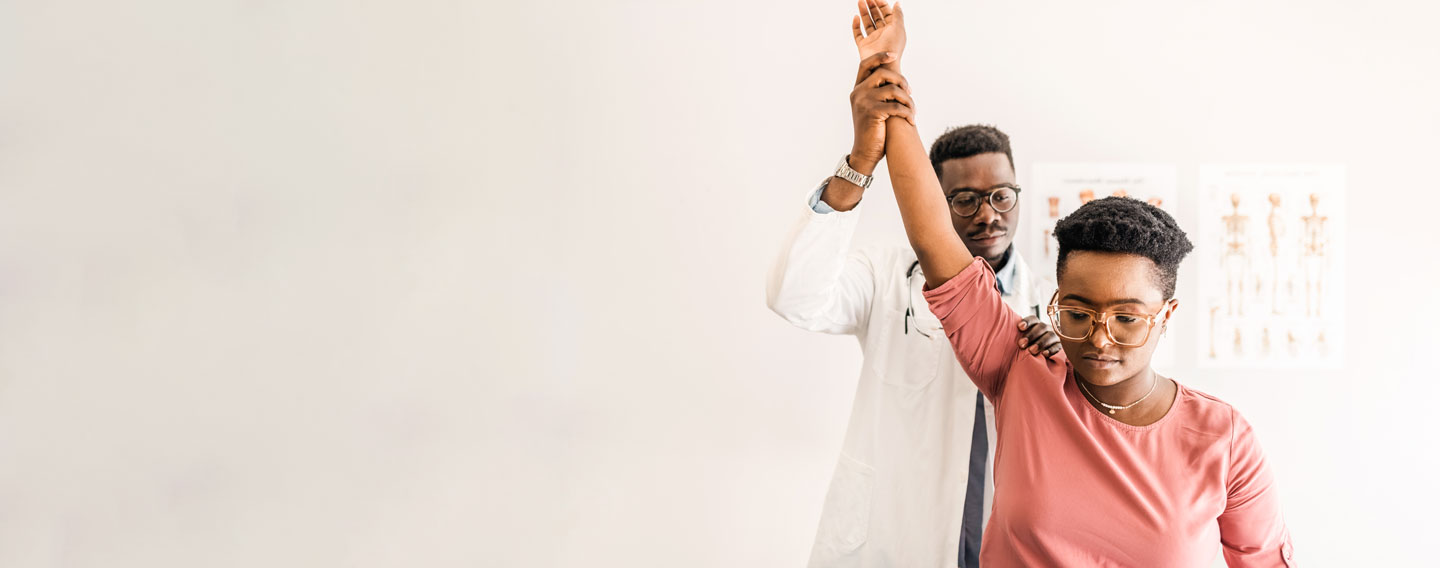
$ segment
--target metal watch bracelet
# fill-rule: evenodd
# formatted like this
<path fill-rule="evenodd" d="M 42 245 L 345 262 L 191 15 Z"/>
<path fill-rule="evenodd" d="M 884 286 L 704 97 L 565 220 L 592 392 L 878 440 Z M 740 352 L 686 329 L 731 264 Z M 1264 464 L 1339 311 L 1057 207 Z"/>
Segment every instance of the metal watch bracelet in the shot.
<path fill-rule="evenodd" d="M 854 170 L 849 166 L 848 161 L 849 154 L 843 156 L 838 163 L 833 176 L 846 180 L 864 189 L 868 189 L 873 180 L 873 176 L 868 176 L 860 173 Z"/>

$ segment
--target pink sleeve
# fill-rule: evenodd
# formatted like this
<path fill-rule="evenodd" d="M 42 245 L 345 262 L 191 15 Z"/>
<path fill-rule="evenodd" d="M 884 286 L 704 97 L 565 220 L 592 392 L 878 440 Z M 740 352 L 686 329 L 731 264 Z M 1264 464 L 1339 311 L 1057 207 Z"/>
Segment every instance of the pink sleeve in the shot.
<path fill-rule="evenodd" d="M 979 257 L 970 265 L 941 286 L 924 292 L 931 310 L 941 321 L 947 336 L 963 369 L 983 394 L 997 404 L 1011 365 L 1021 351 L 1017 343 L 1020 336 L 1018 325 L 1021 320 L 1003 301 L 990 266 Z"/>
<path fill-rule="evenodd" d="M 1231 462 L 1229 467 L 1227 485 L 1227 505 L 1218 520 L 1224 557 L 1228 566 L 1255 567 L 1294 567 L 1293 546 L 1281 514 L 1279 497 L 1275 489 L 1273 477 L 1257 439 L 1249 423 L 1232 409 L 1232 421 Z"/>

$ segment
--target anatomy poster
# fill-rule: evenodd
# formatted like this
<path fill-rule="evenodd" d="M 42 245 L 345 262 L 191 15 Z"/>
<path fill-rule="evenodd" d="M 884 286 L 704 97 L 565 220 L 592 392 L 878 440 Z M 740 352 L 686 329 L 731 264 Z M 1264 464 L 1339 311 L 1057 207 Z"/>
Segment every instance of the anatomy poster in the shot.
<path fill-rule="evenodd" d="M 1052 291 L 1055 287 L 1055 272 L 1057 257 L 1057 244 L 1053 236 L 1053 227 L 1057 221 L 1089 201 L 1109 196 L 1122 196 L 1144 200 L 1160 207 L 1185 224 L 1176 213 L 1177 199 L 1176 168 L 1172 165 L 1109 163 L 1039 163 L 1034 166 L 1029 186 L 1022 190 L 1025 212 L 1021 228 L 1025 239 L 1016 239 L 1028 245 L 1022 251 L 1036 275 L 1044 280 Z M 1165 372 L 1174 359 L 1173 341 L 1161 341 L 1152 360 L 1158 370 Z"/>
<path fill-rule="evenodd" d="M 1243 165 L 1239 166 L 1209 165 L 1200 167 L 1199 229 L 1195 237 L 1203 327 L 1198 335 L 1197 358 L 1201 365 L 1231 367 L 1340 367 L 1344 354 L 1344 252 L 1345 172 L 1341 165 Z"/>

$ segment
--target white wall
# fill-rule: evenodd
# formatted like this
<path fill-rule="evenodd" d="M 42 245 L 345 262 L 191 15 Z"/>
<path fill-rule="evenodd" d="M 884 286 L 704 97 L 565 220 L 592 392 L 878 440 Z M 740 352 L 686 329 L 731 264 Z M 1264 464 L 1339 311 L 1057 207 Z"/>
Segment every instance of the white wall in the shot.
<path fill-rule="evenodd" d="M 763 273 L 807 192 L 850 146 L 847 96 L 855 65 L 847 2 L 181 2 L 0 2 L 0 566 L 797 566 L 806 560 L 860 364 L 854 341 L 793 330 L 763 307 Z M 913 2 L 907 66 L 927 140 L 951 124 L 994 122 L 1013 136 L 1022 179 L 1036 161 L 1174 162 L 1188 194 L 1203 162 L 1344 162 L 1349 170 L 1348 365 L 1342 373 L 1246 373 L 1184 371 L 1179 378 L 1236 404 L 1257 427 L 1279 473 L 1291 527 L 1307 565 L 1394 565 L 1421 560 L 1437 525 L 1434 326 L 1435 218 L 1440 82 L 1435 9 L 1421 2 Z M 868 193 L 862 241 L 900 240 L 898 220 L 883 179 Z"/>

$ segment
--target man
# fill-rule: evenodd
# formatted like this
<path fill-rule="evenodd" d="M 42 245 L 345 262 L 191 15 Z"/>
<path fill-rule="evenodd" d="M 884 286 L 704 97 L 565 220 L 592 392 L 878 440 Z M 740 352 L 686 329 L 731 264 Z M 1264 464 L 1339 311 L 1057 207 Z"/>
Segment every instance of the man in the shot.
<path fill-rule="evenodd" d="M 812 568 L 847 566 L 975 566 L 993 491 L 989 464 L 993 462 L 994 410 L 960 368 L 937 318 L 931 314 L 921 292 L 925 280 L 909 247 L 849 251 L 864 191 L 884 152 L 884 121 L 891 116 L 910 116 L 905 84 L 897 72 L 884 66 L 896 56 L 882 53 L 864 60 L 851 99 L 855 129 L 852 152 L 840 161 L 835 173 L 812 192 L 802 221 L 786 242 L 768 285 L 768 307 L 793 324 L 812 331 L 856 335 L 865 359 L 842 453 L 828 492 L 810 562 Z M 1012 244 L 1019 220 L 1018 191 L 1008 137 L 995 127 L 975 125 L 952 129 L 936 140 L 929 155 L 951 204 L 952 223 L 969 251 L 992 265 L 1005 300 L 1031 324 L 1023 338 L 1033 355 L 1051 356 L 1060 350 L 1058 339 L 1035 318 L 1050 296 L 1037 292 L 1029 269 Z M 1018 332 L 1005 341 L 1023 340 Z"/>

